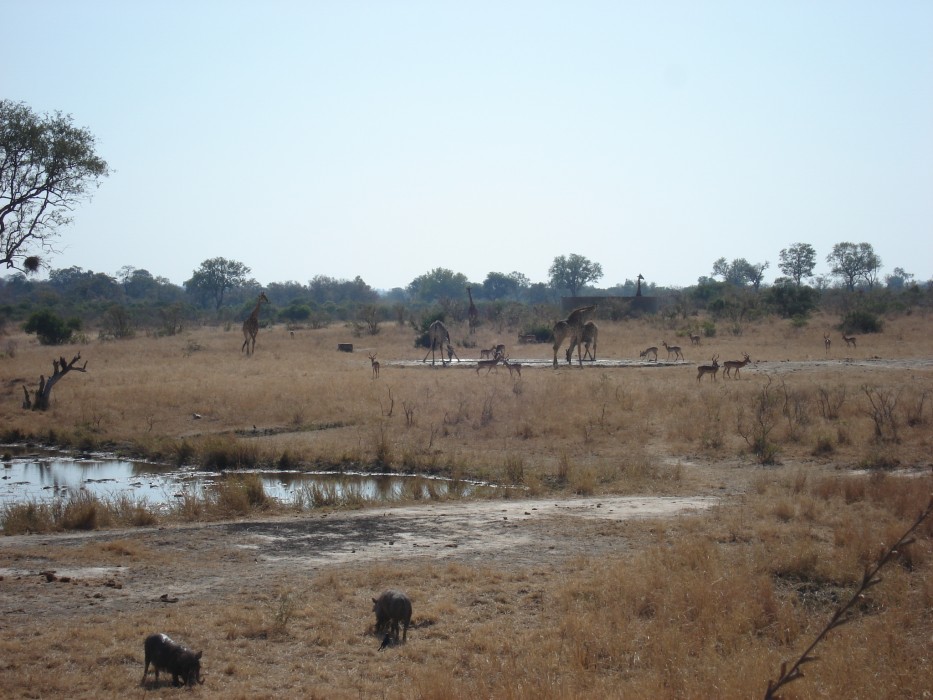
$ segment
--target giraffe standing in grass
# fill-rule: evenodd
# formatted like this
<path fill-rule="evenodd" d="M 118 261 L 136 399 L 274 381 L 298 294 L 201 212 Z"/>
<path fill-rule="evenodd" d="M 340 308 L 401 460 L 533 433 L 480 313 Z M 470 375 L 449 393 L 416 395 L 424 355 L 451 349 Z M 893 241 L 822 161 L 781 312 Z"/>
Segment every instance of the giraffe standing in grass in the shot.
<path fill-rule="evenodd" d="M 430 344 L 430 349 L 423 359 L 424 363 L 430 353 L 432 357 L 432 365 L 435 365 L 435 350 L 439 349 L 442 354 L 442 365 L 446 365 L 443 354 L 445 347 L 450 346 L 450 336 L 447 328 L 440 320 L 436 320 L 430 326 L 428 331 Z"/>
<path fill-rule="evenodd" d="M 467 286 L 466 289 L 468 293 L 469 299 L 468 319 L 469 325 L 469 334 L 475 334 L 476 327 L 478 324 L 478 311 L 473 301 L 471 291 L 471 287 Z"/>
<path fill-rule="evenodd" d="M 582 368 L 582 352 L 583 344 L 579 341 L 583 336 L 583 327 L 587 319 L 596 309 L 596 305 L 576 308 L 567 318 L 556 322 L 552 331 L 554 337 L 553 350 L 553 367 L 557 368 L 558 364 L 557 357 L 558 352 L 565 339 L 570 339 L 571 347 L 576 346 L 579 364 Z"/>
<path fill-rule="evenodd" d="M 255 308 L 244 322 L 242 328 L 244 337 L 244 341 L 241 348 L 241 352 L 245 350 L 248 356 L 254 352 L 255 348 L 256 337 L 259 329 L 259 315 L 261 304 L 269 302 L 263 291 L 259 295 Z"/>

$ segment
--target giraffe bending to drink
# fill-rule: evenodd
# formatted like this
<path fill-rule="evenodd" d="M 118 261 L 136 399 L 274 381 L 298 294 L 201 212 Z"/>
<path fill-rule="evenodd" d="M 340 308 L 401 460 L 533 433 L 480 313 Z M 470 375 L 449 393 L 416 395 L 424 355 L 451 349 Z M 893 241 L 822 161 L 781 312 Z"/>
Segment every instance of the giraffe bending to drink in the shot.
<path fill-rule="evenodd" d="M 447 328 L 440 320 L 436 320 L 430 326 L 428 332 L 430 344 L 430 348 L 423 359 L 424 363 L 429 353 L 432 357 L 432 365 L 435 365 L 435 351 L 439 349 L 442 354 L 442 366 L 446 366 L 443 354 L 445 347 L 450 346 L 450 336 Z"/>
<path fill-rule="evenodd" d="M 263 291 L 259 295 L 256 305 L 248 318 L 244 321 L 242 329 L 244 337 L 244 341 L 240 352 L 246 351 L 247 356 L 251 355 L 255 349 L 256 338 L 259 328 L 259 315 L 261 304 L 269 302 Z"/>
<path fill-rule="evenodd" d="M 583 359 L 596 360 L 596 348 L 598 337 L 598 327 L 596 323 L 592 321 L 588 321 L 583 325 L 582 339 L 573 339 L 566 352 L 567 361 L 570 365 L 574 348 L 582 342 L 584 349 Z"/>
<path fill-rule="evenodd" d="M 579 365 L 582 367 L 583 344 L 579 341 L 583 336 L 583 327 L 587 319 L 596 309 L 597 305 L 576 308 L 567 318 L 556 322 L 552 331 L 554 337 L 553 350 L 553 367 L 557 368 L 558 364 L 557 357 L 558 352 L 565 339 L 570 339 L 571 346 L 576 345 Z"/>

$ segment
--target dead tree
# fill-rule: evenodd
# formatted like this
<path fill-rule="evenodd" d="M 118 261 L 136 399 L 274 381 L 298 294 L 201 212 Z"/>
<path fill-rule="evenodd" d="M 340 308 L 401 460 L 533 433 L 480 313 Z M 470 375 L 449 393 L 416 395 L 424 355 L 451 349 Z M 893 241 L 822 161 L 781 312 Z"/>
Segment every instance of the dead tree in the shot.
<path fill-rule="evenodd" d="M 31 395 L 27 387 L 23 384 L 24 394 L 23 408 L 26 409 L 46 411 L 50 404 L 50 397 L 53 386 L 69 371 L 75 371 L 86 372 L 87 360 L 81 367 L 75 366 L 80 357 L 80 352 L 68 363 L 63 356 L 53 362 L 53 375 L 47 378 L 41 374 L 37 390 Z"/>

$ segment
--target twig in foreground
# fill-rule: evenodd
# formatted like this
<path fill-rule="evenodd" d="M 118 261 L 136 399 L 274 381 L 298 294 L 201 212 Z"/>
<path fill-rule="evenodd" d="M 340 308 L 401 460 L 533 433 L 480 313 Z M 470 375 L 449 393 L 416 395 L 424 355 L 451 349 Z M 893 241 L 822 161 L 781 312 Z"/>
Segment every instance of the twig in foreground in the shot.
<path fill-rule="evenodd" d="M 933 496 L 930 501 L 913 523 L 893 545 L 883 554 L 871 570 L 866 570 L 859 588 L 849 600 L 839 608 L 810 645 L 788 670 L 786 662 L 782 663 L 780 677 L 775 681 L 769 681 L 764 700 L 781 700 L 775 693 L 781 687 L 804 676 L 801 668 L 804 664 L 819 659 L 811 653 L 830 631 L 852 620 L 851 610 L 867 590 L 883 581 L 877 573 L 897 554 L 897 550 L 914 542 L 910 535 L 933 511 Z"/>

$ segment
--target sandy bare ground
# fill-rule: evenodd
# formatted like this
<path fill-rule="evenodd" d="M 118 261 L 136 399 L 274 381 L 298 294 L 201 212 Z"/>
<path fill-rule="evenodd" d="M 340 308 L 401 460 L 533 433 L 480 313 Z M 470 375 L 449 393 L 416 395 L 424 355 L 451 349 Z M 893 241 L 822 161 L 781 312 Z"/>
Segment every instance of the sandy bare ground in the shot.
<path fill-rule="evenodd" d="M 705 509 L 719 501 L 714 497 L 613 497 L 546 500 L 462 501 L 214 523 L 40 536 L 13 536 L 0 539 L 0 610 L 4 616 L 52 615 L 65 617 L 89 611 L 119 611 L 183 600 L 190 603 L 207 597 L 217 599 L 252 588 L 260 590 L 268 577 L 311 575 L 333 567 L 421 558 L 513 566 L 552 565 L 583 554 L 590 556 L 626 548 L 625 538 L 612 536 L 612 524 L 635 518 L 676 517 Z"/>

